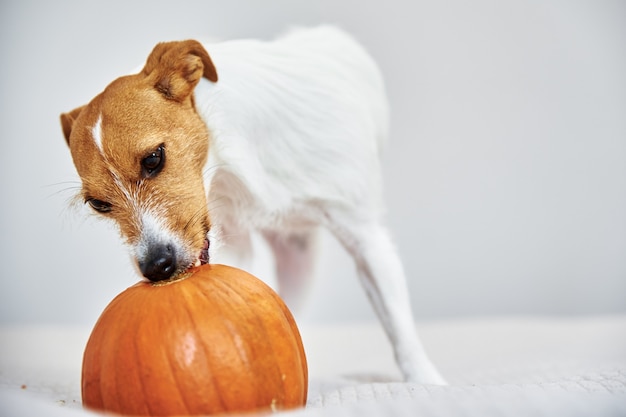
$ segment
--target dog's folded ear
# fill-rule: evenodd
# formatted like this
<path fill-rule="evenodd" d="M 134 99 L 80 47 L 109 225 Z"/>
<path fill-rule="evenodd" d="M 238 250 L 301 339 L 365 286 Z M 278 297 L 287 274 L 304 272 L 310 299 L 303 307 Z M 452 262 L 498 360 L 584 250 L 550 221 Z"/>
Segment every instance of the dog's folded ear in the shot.
<path fill-rule="evenodd" d="M 81 106 L 69 112 L 60 114 L 60 118 L 61 124 L 64 136 L 68 145 L 69 145 L 70 141 L 70 135 L 75 121 L 84 108 L 86 106 Z"/>
<path fill-rule="evenodd" d="M 211 59 L 205 49 L 198 41 L 192 40 L 158 43 L 148 58 L 145 66 L 142 71 L 152 85 L 168 99 L 183 102 L 190 96 L 202 76 L 213 82 L 217 82 L 218 78 L 216 70 Z"/>

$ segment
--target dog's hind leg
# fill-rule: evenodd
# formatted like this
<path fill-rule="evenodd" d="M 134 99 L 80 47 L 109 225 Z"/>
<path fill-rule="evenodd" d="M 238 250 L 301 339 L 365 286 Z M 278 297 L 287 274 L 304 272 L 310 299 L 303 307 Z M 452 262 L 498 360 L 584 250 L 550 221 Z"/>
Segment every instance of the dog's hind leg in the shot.
<path fill-rule="evenodd" d="M 276 273 L 278 284 L 278 291 L 289 307 L 296 310 L 302 306 L 308 285 L 315 272 L 315 263 L 318 250 L 318 232 L 317 227 L 284 234 L 272 231 L 264 231 L 263 235 L 273 252 L 276 263 Z"/>
<path fill-rule="evenodd" d="M 406 380 L 419 383 L 441 385 L 446 383 L 429 359 L 417 335 L 413 319 L 405 276 L 401 261 L 386 229 L 376 221 L 359 222 L 343 213 L 339 216 L 326 215 L 327 226 L 342 243 L 355 260 L 361 282 L 390 340 L 394 350 L 396 361 Z"/>

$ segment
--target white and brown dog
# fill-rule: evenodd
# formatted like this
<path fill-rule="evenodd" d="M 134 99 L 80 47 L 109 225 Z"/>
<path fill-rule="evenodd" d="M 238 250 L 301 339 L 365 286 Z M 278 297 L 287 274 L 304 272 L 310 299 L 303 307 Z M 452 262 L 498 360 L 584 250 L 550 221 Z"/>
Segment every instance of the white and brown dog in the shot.
<path fill-rule="evenodd" d="M 382 77 L 374 61 L 351 37 L 332 27 L 294 31 L 272 42 L 245 40 L 206 45 L 211 57 L 200 42 L 190 40 L 157 44 L 140 73 L 118 78 L 88 104 L 61 116 L 63 131 L 82 182 L 82 197 L 95 211 L 117 222 L 122 235 L 131 248 L 141 273 L 149 280 L 164 280 L 195 264 L 208 262 L 209 239 L 247 254 L 250 248 L 250 230 L 257 230 L 265 237 L 275 256 L 279 291 L 289 304 L 310 276 L 315 255 L 315 234 L 320 225 L 329 229 L 353 257 L 363 285 L 393 345 L 397 362 L 407 381 L 440 384 L 444 382 L 427 357 L 415 332 L 402 264 L 381 219 L 383 210 L 379 153 L 387 135 L 388 109 Z"/>

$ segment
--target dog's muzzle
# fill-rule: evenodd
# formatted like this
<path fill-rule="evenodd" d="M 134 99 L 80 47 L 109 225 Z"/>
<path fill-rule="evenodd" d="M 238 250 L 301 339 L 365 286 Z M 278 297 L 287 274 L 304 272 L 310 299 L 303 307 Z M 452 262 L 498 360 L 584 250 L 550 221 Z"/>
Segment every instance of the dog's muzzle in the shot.
<path fill-rule="evenodd" d="M 154 282 L 166 280 L 171 278 L 179 272 L 194 265 L 179 265 L 175 247 L 169 244 L 161 244 L 152 248 L 147 256 L 143 260 L 138 263 L 139 268 L 144 277 Z M 209 263 L 209 240 L 205 239 L 203 247 L 198 256 L 197 264 L 203 265 Z"/>

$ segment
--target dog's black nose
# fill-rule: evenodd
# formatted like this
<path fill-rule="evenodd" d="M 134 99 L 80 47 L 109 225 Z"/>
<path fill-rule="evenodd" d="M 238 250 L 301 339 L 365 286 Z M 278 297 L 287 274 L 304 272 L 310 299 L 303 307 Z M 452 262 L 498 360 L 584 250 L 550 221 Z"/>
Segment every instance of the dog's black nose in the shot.
<path fill-rule="evenodd" d="M 143 275 L 152 282 L 165 280 L 171 277 L 177 271 L 176 263 L 175 252 L 172 246 L 168 245 L 160 245 L 153 248 L 145 259 L 139 263 L 139 267 Z"/>

